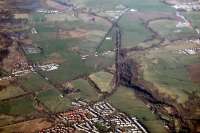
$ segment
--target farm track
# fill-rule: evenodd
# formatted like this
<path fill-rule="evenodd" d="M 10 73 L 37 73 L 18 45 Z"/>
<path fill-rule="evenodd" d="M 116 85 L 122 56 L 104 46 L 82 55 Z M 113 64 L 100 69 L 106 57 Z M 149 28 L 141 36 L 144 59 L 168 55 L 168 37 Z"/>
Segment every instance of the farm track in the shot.
<path fill-rule="evenodd" d="M 95 16 L 97 16 L 101 18 L 106 20 L 112 24 L 112 25 L 107 32 L 103 38 L 100 42 L 96 49 L 97 52 L 98 50 L 103 44 L 103 43 L 108 35 L 109 35 L 110 31 L 111 33 L 113 29 L 114 28 L 116 23 L 118 23 L 124 14 L 123 14 L 114 22 L 109 19 L 105 17 L 100 16 L 96 14 L 92 14 Z"/>

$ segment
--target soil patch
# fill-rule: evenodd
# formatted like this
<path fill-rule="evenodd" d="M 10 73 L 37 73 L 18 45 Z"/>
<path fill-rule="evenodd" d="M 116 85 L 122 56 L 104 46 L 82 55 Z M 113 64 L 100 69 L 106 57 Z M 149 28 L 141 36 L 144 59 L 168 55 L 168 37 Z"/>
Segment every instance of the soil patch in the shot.
<path fill-rule="evenodd" d="M 193 82 L 198 83 L 200 84 L 200 64 L 193 64 L 189 66 L 188 69 L 190 77 Z"/>
<path fill-rule="evenodd" d="M 52 126 L 52 124 L 46 120 L 41 118 L 33 120 L 32 120 L 19 123 L 12 125 L 11 125 L 4 127 L 0 128 L 0 130 L 2 130 L 4 132 L 13 132 L 17 131 L 21 133 L 34 133 L 40 131 L 45 128 L 48 128 Z"/>
<path fill-rule="evenodd" d="M 88 31 L 83 29 L 77 29 L 68 31 L 62 30 L 60 30 L 59 33 L 59 37 L 64 39 L 65 38 L 84 38 L 88 35 Z"/>

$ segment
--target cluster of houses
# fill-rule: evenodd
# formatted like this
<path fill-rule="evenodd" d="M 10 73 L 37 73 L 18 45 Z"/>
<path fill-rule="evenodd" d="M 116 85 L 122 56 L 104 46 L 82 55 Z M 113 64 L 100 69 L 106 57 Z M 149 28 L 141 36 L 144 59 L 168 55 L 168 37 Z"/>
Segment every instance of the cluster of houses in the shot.
<path fill-rule="evenodd" d="M 183 3 L 177 4 L 173 6 L 176 10 L 192 11 L 199 11 L 200 9 L 200 2 L 189 2 L 187 3 Z"/>
<path fill-rule="evenodd" d="M 52 10 L 42 9 L 38 9 L 36 12 L 40 13 L 51 14 L 59 13 L 60 12 L 56 10 Z"/>
<path fill-rule="evenodd" d="M 33 34 L 37 34 L 38 33 L 36 29 L 35 28 L 34 26 L 31 30 L 32 35 Z"/>
<path fill-rule="evenodd" d="M 50 131 L 53 133 L 61 133 L 57 131 L 59 131 L 65 129 L 66 131 L 64 132 L 70 132 L 69 129 L 74 129 L 74 133 L 76 131 L 80 131 L 86 133 L 99 133 L 100 128 L 96 125 L 101 125 L 106 130 L 110 133 L 125 133 L 123 132 L 130 133 L 147 133 L 146 129 L 141 125 L 135 117 L 129 117 L 125 114 L 117 111 L 112 105 L 107 102 L 103 101 L 90 105 L 88 103 L 81 101 L 77 101 L 79 102 L 73 102 L 74 108 L 74 110 L 64 113 L 59 114 L 57 115 L 57 119 L 58 123 L 64 123 L 65 127 L 55 125 L 55 126 L 48 129 L 44 129 L 39 133 L 50 133 Z"/>
<path fill-rule="evenodd" d="M 25 61 L 20 59 L 20 57 L 17 58 L 17 63 L 15 64 L 14 65 L 13 69 L 12 69 L 10 77 L 11 76 L 17 77 L 22 76 L 31 72 L 32 70 L 33 72 L 33 67 L 28 65 L 29 64 Z"/>
<path fill-rule="evenodd" d="M 104 55 L 108 55 L 113 53 L 114 52 L 109 50 L 101 54 L 104 56 Z"/>
<path fill-rule="evenodd" d="M 200 45 L 200 39 L 196 39 L 192 40 L 187 41 L 189 42 Z"/>
<path fill-rule="evenodd" d="M 104 38 L 107 40 L 111 40 L 113 38 L 109 37 Z"/>
<path fill-rule="evenodd" d="M 27 74 L 31 72 L 31 70 L 34 70 L 32 69 L 24 69 L 26 70 L 13 71 L 12 74 L 13 75 L 16 77 L 20 77 Z"/>
<path fill-rule="evenodd" d="M 58 119 L 62 120 L 63 121 L 69 125 L 76 123 L 79 123 L 84 121 L 85 119 L 86 121 L 87 116 L 87 112 L 84 110 L 80 108 L 78 108 L 78 109 L 64 113 L 59 114 L 57 115 Z"/>
<path fill-rule="evenodd" d="M 118 113 L 120 114 L 114 116 L 111 120 L 112 123 L 116 125 L 116 131 L 119 133 L 124 132 L 124 129 L 126 129 L 126 132 L 129 133 L 147 133 L 147 132 L 141 125 L 137 120 L 135 117 L 130 118 L 125 115 L 121 113 Z"/>
<path fill-rule="evenodd" d="M 49 64 L 41 65 L 36 66 L 39 68 L 43 71 L 47 71 L 47 72 L 51 71 L 56 70 L 58 69 L 60 65 L 58 64 L 53 63 Z"/>
<path fill-rule="evenodd" d="M 40 131 L 38 132 L 41 133 L 74 133 L 75 132 L 73 128 L 67 127 L 62 123 L 58 123 L 60 124 L 57 124 L 54 126 L 50 128 Z"/>
<path fill-rule="evenodd" d="M 41 53 L 41 49 L 39 47 L 29 46 L 24 46 L 22 47 L 25 53 L 28 54 L 36 54 Z"/>
<path fill-rule="evenodd" d="M 2 77 L 1 76 L 0 81 L 3 80 L 11 80 L 12 78 L 12 76 L 4 76 L 6 77 Z"/>
<path fill-rule="evenodd" d="M 83 60 L 87 59 L 88 56 L 89 58 L 89 55 L 82 55 L 81 58 Z"/>
<path fill-rule="evenodd" d="M 34 65 L 34 67 L 30 65 L 31 66 L 26 67 L 26 69 L 20 69 L 22 70 L 14 69 L 13 68 L 11 75 L 3 77 L 0 78 L 0 80 L 10 80 L 14 77 L 20 77 L 26 75 L 30 73 L 35 72 L 35 68 L 40 70 L 49 72 L 50 71 L 57 70 L 59 68 L 59 64 L 51 63 L 53 64 L 39 65 Z"/>
<path fill-rule="evenodd" d="M 104 102 L 99 102 L 93 105 L 92 108 L 95 112 L 97 114 L 104 117 L 105 116 L 107 116 L 115 112 L 117 110 L 115 108 L 111 106 L 108 102 L 106 102 L 102 101 Z"/>
<path fill-rule="evenodd" d="M 94 120 L 90 119 L 89 120 L 79 124 L 75 124 L 74 126 L 76 130 L 81 131 L 87 133 L 99 133 L 98 129 L 96 128 L 94 124 L 96 122 Z"/>
<path fill-rule="evenodd" d="M 35 67 L 31 66 L 27 66 L 29 67 L 27 69 L 19 70 L 15 70 L 17 71 L 13 70 L 12 75 L 16 77 L 22 76 L 32 72 L 35 72 L 35 68 L 37 68 L 43 71 L 47 71 L 47 72 L 55 70 L 57 70 L 59 66 L 59 64 L 52 63 L 52 64 L 39 65 L 33 66 Z"/>
<path fill-rule="evenodd" d="M 188 27 L 192 28 L 192 26 L 190 22 L 182 15 L 178 12 L 176 12 L 176 16 L 182 20 L 180 21 L 176 24 L 176 26 L 177 28 Z"/>
<path fill-rule="evenodd" d="M 188 55 L 194 55 L 200 53 L 200 48 L 187 48 L 189 49 L 177 50 L 178 53 Z"/>
<path fill-rule="evenodd" d="M 97 57 L 101 55 L 103 56 L 108 55 L 112 54 L 111 55 L 113 54 L 113 51 L 107 50 L 109 51 L 106 51 L 100 54 L 97 53 L 99 52 L 95 52 L 93 56 Z M 81 59 L 83 60 L 86 60 L 90 55 L 81 55 Z M 115 52 L 115 49 L 114 50 Z"/>

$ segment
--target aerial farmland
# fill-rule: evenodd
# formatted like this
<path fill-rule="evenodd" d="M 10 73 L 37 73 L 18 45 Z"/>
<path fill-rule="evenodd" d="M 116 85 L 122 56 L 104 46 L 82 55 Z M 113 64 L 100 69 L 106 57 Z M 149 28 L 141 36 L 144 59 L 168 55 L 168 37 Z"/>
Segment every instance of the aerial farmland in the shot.
<path fill-rule="evenodd" d="M 194 0 L 189 0 L 185 1 L 179 0 L 28 0 L 24 1 L 20 0 L 0 0 L 0 118 L 0 132 L 6 133 L 109 133 L 200 133 L 200 30 L 200 1 Z"/>

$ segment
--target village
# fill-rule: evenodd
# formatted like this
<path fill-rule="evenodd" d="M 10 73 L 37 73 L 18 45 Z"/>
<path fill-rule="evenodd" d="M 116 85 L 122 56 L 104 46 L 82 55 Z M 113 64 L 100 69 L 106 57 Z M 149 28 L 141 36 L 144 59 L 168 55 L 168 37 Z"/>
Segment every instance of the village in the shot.
<path fill-rule="evenodd" d="M 97 133 L 101 132 L 99 130 L 112 133 L 125 133 L 123 132 L 130 133 L 147 133 L 146 129 L 145 129 L 135 117 L 130 117 L 125 114 L 118 111 L 111 105 L 107 102 L 105 101 L 101 101 L 96 103 L 92 105 L 89 105 L 88 103 L 81 101 L 71 103 L 73 104 L 75 109 L 71 111 L 65 113 L 57 114 L 56 116 L 56 120 L 57 124 L 53 127 L 40 131 L 40 133 L 64 133 L 68 132 L 81 131 L 87 133 Z"/>
<path fill-rule="evenodd" d="M 177 50 L 178 53 L 188 55 L 192 55 L 199 54 L 200 52 L 200 48 L 187 48 L 189 49 Z"/>
<path fill-rule="evenodd" d="M 11 75 L 5 76 L 6 77 L 1 77 L 0 80 L 9 80 L 15 77 L 20 77 L 26 75 L 30 73 L 34 73 L 39 70 L 40 72 L 40 70 L 46 72 L 44 71 L 48 72 L 56 70 L 59 68 L 59 64 L 51 63 L 52 64 L 38 65 L 34 64 L 32 67 L 32 65 L 28 65 L 26 68 L 14 69 L 12 71 Z"/>
<path fill-rule="evenodd" d="M 197 2 L 193 2 L 181 3 L 173 5 L 172 7 L 178 10 L 191 11 L 199 11 L 200 9 L 200 3 L 198 0 Z"/>

